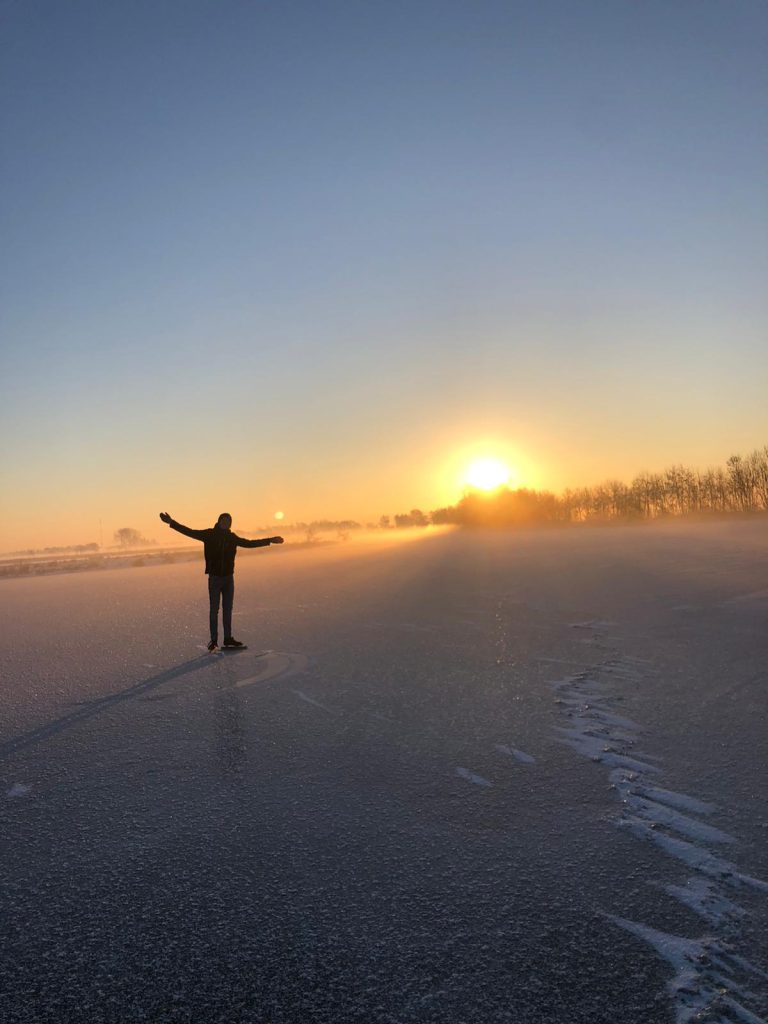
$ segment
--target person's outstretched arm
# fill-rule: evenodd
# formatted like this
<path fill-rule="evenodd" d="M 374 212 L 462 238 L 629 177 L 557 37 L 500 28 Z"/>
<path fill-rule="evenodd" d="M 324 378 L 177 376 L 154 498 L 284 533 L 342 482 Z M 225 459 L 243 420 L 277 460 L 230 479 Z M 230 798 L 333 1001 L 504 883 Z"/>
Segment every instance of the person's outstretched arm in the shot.
<path fill-rule="evenodd" d="M 169 525 L 173 529 L 191 538 L 203 541 L 207 532 L 206 530 L 194 530 L 177 522 L 166 512 L 160 514 L 161 520 Z"/>
<path fill-rule="evenodd" d="M 248 548 L 253 548 L 275 544 L 281 544 L 284 542 L 283 538 L 278 536 L 269 538 L 250 540 L 244 539 L 234 534 L 237 545 Z"/>

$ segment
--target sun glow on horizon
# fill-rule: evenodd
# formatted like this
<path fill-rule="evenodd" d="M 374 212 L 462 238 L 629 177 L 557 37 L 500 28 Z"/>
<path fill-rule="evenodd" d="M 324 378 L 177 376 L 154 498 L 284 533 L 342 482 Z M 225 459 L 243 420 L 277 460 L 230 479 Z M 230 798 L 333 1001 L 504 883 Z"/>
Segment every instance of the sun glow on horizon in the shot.
<path fill-rule="evenodd" d="M 484 458 L 473 461 L 465 472 L 465 481 L 468 486 L 479 490 L 490 491 L 502 486 L 509 484 L 512 474 L 510 467 L 500 460 L 493 458 Z"/>

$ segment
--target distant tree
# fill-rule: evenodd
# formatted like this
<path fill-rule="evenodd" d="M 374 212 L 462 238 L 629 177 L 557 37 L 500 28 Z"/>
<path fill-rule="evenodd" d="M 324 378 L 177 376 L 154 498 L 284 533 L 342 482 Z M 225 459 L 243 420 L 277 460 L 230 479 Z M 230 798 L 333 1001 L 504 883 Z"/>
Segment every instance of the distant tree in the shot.
<path fill-rule="evenodd" d="M 715 512 L 724 512 L 728 507 L 728 490 L 726 476 L 721 468 L 709 468 L 700 477 L 701 506 L 708 511 Z"/>
<path fill-rule="evenodd" d="M 677 465 L 667 469 L 665 473 L 665 489 L 669 509 L 675 514 L 682 515 L 694 510 L 698 505 L 698 495 L 695 476 L 692 471 L 681 465 Z"/>
<path fill-rule="evenodd" d="M 413 509 L 407 514 L 403 514 L 395 515 L 395 525 L 398 528 L 413 527 L 424 527 L 428 525 L 430 521 L 428 516 L 422 511 L 418 509 Z"/>
<path fill-rule="evenodd" d="M 649 517 L 651 508 L 651 496 L 650 479 L 647 473 L 640 473 L 632 482 L 630 489 L 632 497 L 632 502 L 637 515 L 644 517 Z"/>
<path fill-rule="evenodd" d="M 141 546 L 147 546 L 153 543 L 153 542 L 142 536 L 139 531 L 132 528 L 125 527 L 117 530 L 114 534 L 114 538 L 116 543 L 125 548 Z"/>
<path fill-rule="evenodd" d="M 656 516 L 662 516 L 671 511 L 665 486 L 665 479 L 662 474 L 656 473 L 649 476 L 649 482 L 653 514 Z"/>
<path fill-rule="evenodd" d="M 748 457 L 752 468 L 754 488 L 758 506 L 764 510 L 768 510 L 768 444 L 761 449 L 756 450 Z"/>
<path fill-rule="evenodd" d="M 757 480 L 757 464 L 751 456 L 745 459 L 738 455 L 733 455 L 727 461 L 727 470 L 733 507 L 741 511 L 749 511 L 755 508 L 755 492 Z"/>
<path fill-rule="evenodd" d="M 432 511 L 430 515 L 431 522 L 436 525 L 450 525 L 457 524 L 461 521 L 457 507 L 445 507 L 440 509 Z"/>
<path fill-rule="evenodd" d="M 466 493 L 456 507 L 457 516 L 456 521 L 463 525 L 486 526 L 497 526 L 520 525 L 556 521 L 562 518 L 563 514 L 555 496 L 548 492 L 538 492 L 524 488 L 513 490 L 502 487 L 489 494 L 473 491 Z M 439 510 L 438 514 L 441 521 L 447 521 L 446 510 Z"/>

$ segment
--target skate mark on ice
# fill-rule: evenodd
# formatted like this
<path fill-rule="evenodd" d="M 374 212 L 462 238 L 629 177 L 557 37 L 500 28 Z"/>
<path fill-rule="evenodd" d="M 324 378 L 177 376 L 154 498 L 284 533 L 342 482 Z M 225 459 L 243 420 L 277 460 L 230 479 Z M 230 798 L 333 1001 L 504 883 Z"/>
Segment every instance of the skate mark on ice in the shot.
<path fill-rule="evenodd" d="M 250 656 L 249 660 L 255 661 L 258 668 L 256 672 L 234 683 L 237 688 L 242 688 L 265 683 L 295 675 L 305 671 L 309 664 L 309 659 L 304 655 L 296 653 L 272 651 L 268 651 Z M 248 658 L 250 652 L 242 652 L 237 660 Z"/>
<path fill-rule="evenodd" d="M 532 764 L 536 763 L 536 758 L 518 749 L 501 744 L 496 744 L 495 748 L 498 752 L 507 756 L 511 756 L 519 762 L 525 764 Z"/>
<path fill-rule="evenodd" d="M 311 696 L 300 690 L 293 690 L 292 692 L 301 700 L 332 715 L 336 715 L 335 711 L 313 698 Z"/>
<path fill-rule="evenodd" d="M 376 711 L 369 711 L 368 713 L 370 717 L 388 724 L 397 724 L 395 719 L 387 716 L 380 712 Z"/>
<path fill-rule="evenodd" d="M 69 729 L 79 725 L 117 705 L 137 698 L 160 687 L 166 683 L 207 667 L 210 663 L 208 659 L 195 656 L 191 660 L 168 669 L 154 676 L 131 685 L 123 690 L 85 702 L 81 702 L 75 710 L 47 724 L 36 728 L 0 744 L 0 758 L 8 756 L 42 741 L 52 738 Z"/>
<path fill-rule="evenodd" d="M 591 668 L 594 663 L 589 663 L 576 659 L 561 659 L 545 657 L 540 657 L 535 659 L 534 659 L 537 663 L 544 664 L 552 664 L 572 666 L 587 668 Z"/>
<path fill-rule="evenodd" d="M 456 767 L 455 772 L 457 775 L 469 782 L 482 787 L 492 787 L 493 783 L 490 781 L 464 767 Z"/>
<path fill-rule="evenodd" d="M 611 651 L 611 648 L 606 644 L 602 642 L 603 638 L 600 636 L 596 635 L 589 638 L 583 638 L 576 641 L 580 644 L 590 648 L 593 650 L 605 652 L 606 654 Z"/>
<path fill-rule="evenodd" d="M 761 605 L 768 602 L 768 589 L 766 589 L 735 596 L 721 603 L 718 607 L 727 608 L 731 606 L 752 603 L 757 605 Z"/>
<path fill-rule="evenodd" d="M 376 621 L 363 624 L 364 628 L 375 629 L 395 629 L 404 630 L 410 632 L 423 632 L 432 633 L 437 631 L 437 627 L 429 625 L 423 625 L 407 622 L 387 622 Z"/>
<path fill-rule="evenodd" d="M 754 1011 L 761 1009 L 761 997 L 748 986 L 765 973 L 734 952 L 733 944 L 740 937 L 740 921 L 749 915 L 732 897 L 746 888 L 759 892 L 768 892 L 768 883 L 744 873 L 709 847 L 736 844 L 736 838 L 697 818 L 717 811 L 713 803 L 662 787 L 656 782 L 663 769 L 636 748 L 644 730 L 639 724 L 613 709 L 624 698 L 620 688 L 628 685 L 636 689 L 654 670 L 640 659 L 616 658 L 593 668 L 551 683 L 557 704 L 568 721 L 567 727 L 556 727 L 561 741 L 583 756 L 608 766 L 610 783 L 622 802 L 615 824 L 642 840 L 649 842 L 693 872 L 683 885 L 652 883 L 698 915 L 707 925 L 710 933 L 698 940 L 666 933 L 626 919 L 605 915 L 609 920 L 649 945 L 674 968 L 674 976 L 668 987 L 679 1024 L 707 1019 L 720 1024 L 766 1024 Z"/>

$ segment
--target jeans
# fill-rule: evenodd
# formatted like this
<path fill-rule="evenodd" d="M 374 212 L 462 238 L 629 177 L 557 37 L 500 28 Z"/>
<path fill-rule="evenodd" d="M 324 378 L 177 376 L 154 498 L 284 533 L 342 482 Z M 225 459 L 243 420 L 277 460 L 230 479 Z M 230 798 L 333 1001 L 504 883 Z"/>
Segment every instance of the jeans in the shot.
<path fill-rule="evenodd" d="M 222 597 L 223 612 L 224 640 L 229 639 L 232 635 L 232 613 L 234 593 L 234 575 L 222 576 L 209 575 L 208 584 L 210 603 L 210 635 L 212 641 L 218 642 L 218 614 L 220 601 Z"/>

